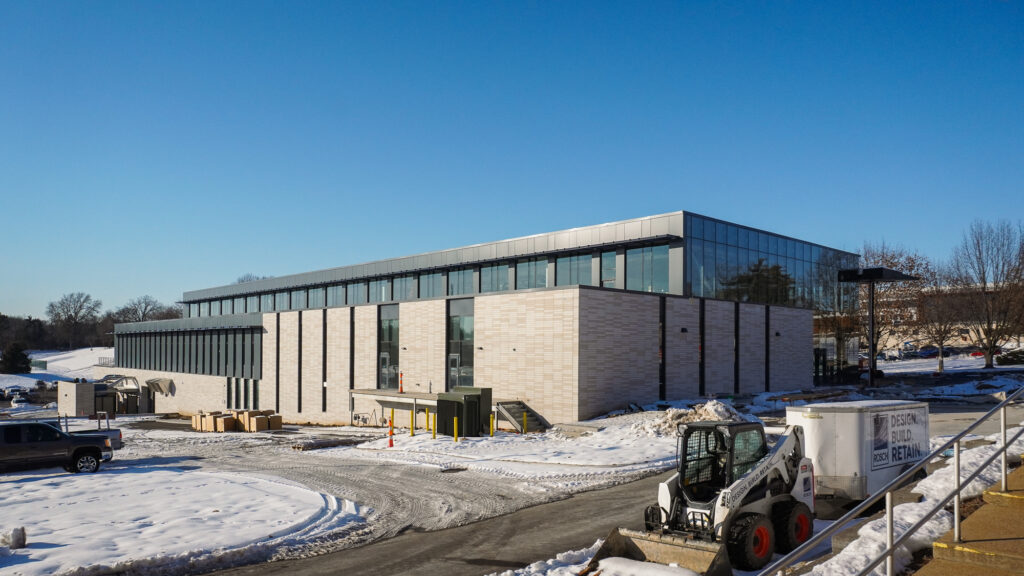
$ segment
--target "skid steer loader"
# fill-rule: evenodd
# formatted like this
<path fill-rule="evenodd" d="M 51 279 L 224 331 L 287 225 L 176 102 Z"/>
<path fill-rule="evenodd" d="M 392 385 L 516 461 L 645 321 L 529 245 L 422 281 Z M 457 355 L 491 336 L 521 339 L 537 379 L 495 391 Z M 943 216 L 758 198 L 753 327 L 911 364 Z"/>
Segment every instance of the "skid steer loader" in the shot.
<path fill-rule="evenodd" d="M 580 575 L 592 573 L 604 557 L 617 556 L 679 566 L 707 576 L 731 576 L 733 565 L 744 570 L 757 570 L 767 565 L 774 552 L 788 553 L 811 537 L 813 529 L 814 485 L 812 461 L 804 456 L 804 436 L 801 426 L 787 426 L 773 447 L 768 446 L 764 428 L 760 423 L 740 422 L 698 422 L 679 425 L 677 445 L 678 466 L 676 474 L 659 485 L 657 504 L 645 509 L 645 532 L 622 529 L 613 530 Z"/>

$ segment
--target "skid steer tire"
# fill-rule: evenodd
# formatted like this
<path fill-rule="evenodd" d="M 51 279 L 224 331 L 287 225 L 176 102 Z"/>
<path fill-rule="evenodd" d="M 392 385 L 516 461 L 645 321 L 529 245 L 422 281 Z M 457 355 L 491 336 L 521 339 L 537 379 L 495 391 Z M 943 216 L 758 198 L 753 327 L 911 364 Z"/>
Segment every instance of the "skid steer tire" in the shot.
<path fill-rule="evenodd" d="M 761 514 L 745 514 L 737 519 L 732 525 L 729 530 L 727 545 L 728 556 L 733 565 L 743 570 L 758 570 L 766 566 L 773 556 L 775 545 L 774 530 L 772 524 L 766 516 Z"/>
<path fill-rule="evenodd" d="M 776 506 L 773 511 L 773 519 L 776 541 L 776 551 L 783 554 L 791 552 L 809 539 L 813 533 L 813 517 L 808 507 L 800 501 L 784 502 Z"/>

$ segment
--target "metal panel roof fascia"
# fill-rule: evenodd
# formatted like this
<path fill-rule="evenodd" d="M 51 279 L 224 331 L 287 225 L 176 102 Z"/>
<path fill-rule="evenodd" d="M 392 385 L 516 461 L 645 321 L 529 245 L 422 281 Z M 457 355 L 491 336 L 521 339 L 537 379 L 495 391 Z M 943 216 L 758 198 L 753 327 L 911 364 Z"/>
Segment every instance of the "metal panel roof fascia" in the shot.
<path fill-rule="evenodd" d="M 183 296 L 183 302 L 191 302 L 294 288 L 322 283 L 329 283 L 423 269 L 416 260 L 420 256 L 425 256 L 434 261 L 431 268 L 471 264 L 488 258 L 480 247 L 495 247 L 495 258 L 525 257 L 559 250 L 556 236 L 564 234 L 573 239 L 565 250 L 592 247 L 596 244 L 606 245 L 610 243 L 643 239 L 646 231 L 654 230 L 653 221 L 668 221 L 668 235 L 682 237 L 682 211 L 671 213 L 644 217 L 474 245 L 416 255 L 328 269 L 313 273 L 307 272 L 256 281 L 185 292 Z M 499 246 L 508 246 L 507 253 L 501 256 Z M 600 242 L 594 242 L 595 235 L 600 236 Z M 464 254 L 473 256 L 465 259 Z"/>
<path fill-rule="evenodd" d="M 114 334 L 207 330 L 218 329 L 262 327 L 262 313 L 257 313 L 238 314 L 202 317 L 115 324 L 114 329 Z"/>

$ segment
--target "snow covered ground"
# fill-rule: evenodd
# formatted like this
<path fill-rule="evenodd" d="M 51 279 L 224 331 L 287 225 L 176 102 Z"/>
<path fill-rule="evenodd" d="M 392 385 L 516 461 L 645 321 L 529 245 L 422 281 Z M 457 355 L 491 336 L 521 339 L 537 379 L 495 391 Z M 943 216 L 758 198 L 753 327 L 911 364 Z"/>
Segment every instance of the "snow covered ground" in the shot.
<path fill-rule="evenodd" d="M 166 574 L 246 563 L 262 559 L 321 553 L 393 535 L 407 529 L 436 530 L 567 497 L 573 493 L 625 483 L 674 466 L 676 424 L 691 419 L 757 418 L 752 415 L 777 412 L 804 401 L 782 402 L 776 397 L 801 391 L 765 393 L 732 406 L 730 398 L 696 407 L 698 401 L 681 400 L 644 407 L 649 411 L 598 418 L 576 427 L 523 436 L 499 431 L 493 438 L 435 439 L 425 430 L 397 429 L 391 449 L 379 428 L 288 427 L 280 434 L 204 434 L 191 431 L 182 423 L 151 422 L 155 417 L 119 417 L 127 446 L 97 474 L 74 476 L 55 469 L 0 475 L 0 533 L 19 525 L 28 528 L 29 548 L 8 553 L 0 544 L 0 572 L 5 576 L 45 574 L 97 574 L 126 570 L 139 574 Z M 87 377 L 97 358 L 113 355 L 109 348 L 46 355 L 48 370 L 28 376 L 0 376 L 0 385 L 32 386 L 37 379 Z M 1020 387 L 1021 375 L 995 373 L 985 379 L 955 386 L 899 389 L 905 397 L 967 397 Z M 535 563 L 513 574 L 573 574 L 593 555 L 594 548 L 565 553 L 552 560 Z M 877 546 L 878 527 L 868 524 L 835 573 L 855 565 Z M 681 569 L 616 560 L 604 567 L 604 574 L 682 574 Z M 304 452 L 291 449 L 306 440 L 328 438 L 367 440 L 363 444 Z M 940 514 L 915 545 L 926 546 L 944 530 Z M 851 386 L 833 401 L 867 398 Z M 921 511 L 913 507 L 899 510 L 907 519 Z M 964 454 L 965 471 L 974 458 L 970 450 Z"/>
<path fill-rule="evenodd" d="M 932 358 L 928 359 L 918 358 L 904 360 L 878 361 L 876 365 L 878 369 L 883 371 L 887 376 L 901 374 L 932 374 L 938 369 L 938 358 Z M 958 355 L 944 358 L 944 372 L 967 372 L 984 370 L 984 357 L 974 357 L 967 355 Z M 1022 366 L 1002 366 L 995 364 L 993 370 L 1019 370 Z"/>
<path fill-rule="evenodd" d="M 8 534 L 13 527 L 26 527 L 29 547 L 0 554 L 1 573 L 13 575 L 99 574 L 126 571 L 168 574 L 262 560 L 278 547 L 334 531 L 357 529 L 364 521 L 357 505 L 277 479 L 255 477 L 247 475 L 154 467 L 123 466 L 107 468 L 100 474 L 72 475 L 53 469 L 6 475 L 0 485 L 0 533 Z"/>

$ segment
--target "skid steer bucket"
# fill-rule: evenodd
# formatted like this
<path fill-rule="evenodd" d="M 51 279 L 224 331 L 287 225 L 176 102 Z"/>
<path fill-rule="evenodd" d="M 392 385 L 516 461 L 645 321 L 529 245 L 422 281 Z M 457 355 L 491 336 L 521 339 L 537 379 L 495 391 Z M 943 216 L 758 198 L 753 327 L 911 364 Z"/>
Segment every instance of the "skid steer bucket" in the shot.
<path fill-rule="evenodd" d="M 610 557 L 622 557 L 636 560 L 675 565 L 691 570 L 704 576 L 732 576 L 732 569 L 724 544 L 696 540 L 683 535 L 673 535 L 644 532 L 619 528 L 612 531 L 587 565 L 579 574 L 583 576 L 594 573 L 602 559 Z"/>

